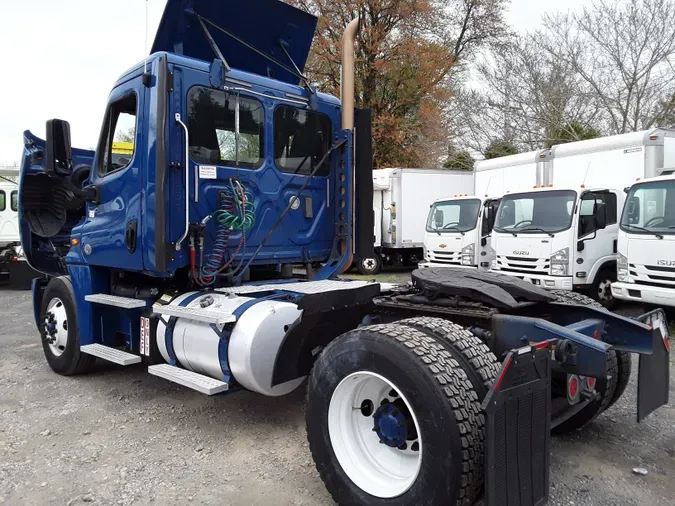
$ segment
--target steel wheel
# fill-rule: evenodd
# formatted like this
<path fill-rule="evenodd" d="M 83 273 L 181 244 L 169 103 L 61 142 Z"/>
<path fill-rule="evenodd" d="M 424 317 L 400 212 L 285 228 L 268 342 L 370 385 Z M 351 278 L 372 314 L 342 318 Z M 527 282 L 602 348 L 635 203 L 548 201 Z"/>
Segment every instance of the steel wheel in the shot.
<path fill-rule="evenodd" d="M 359 260 L 358 267 L 359 272 L 366 275 L 372 275 L 376 274 L 380 271 L 381 265 L 379 258 L 373 257 L 368 258 L 363 258 Z"/>
<path fill-rule="evenodd" d="M 328 425 L 330 440 L 337 459 L 347 476 L 361 489 L 371 495 L 381 498 L 390 498 L 402 495 L 413 485 L 420 471 L 422 460 L 422 440 L 417 419 L 408 401 L 394 384 L 379 374 L 367 371 L 352 373 L 343 379 L 334 391 L 328 408 Z"/>
<path fill-rule="evenodd" d="M 45 339 L 51 352 L 55 357 L 60 357 L 66 349 L 68 338 L 68 320 L 65 306 L 62 300 L 57 297 L 53 297 L 50 301 L 47 307 L 47 311 L 44 319 L 45 331 Z"/>

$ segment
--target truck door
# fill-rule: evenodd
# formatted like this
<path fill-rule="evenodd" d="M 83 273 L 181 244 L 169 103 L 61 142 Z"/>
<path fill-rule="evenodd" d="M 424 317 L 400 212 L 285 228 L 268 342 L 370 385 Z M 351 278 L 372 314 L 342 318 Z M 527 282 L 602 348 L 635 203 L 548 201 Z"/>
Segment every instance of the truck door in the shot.
<path fill-rule="evenodd" d="M 600 265 L 595 265 L 601 260 L 611 259 L 616 253 L 616 245 L 618 233 L 617 214 L 617 195 L 610 191 L 594 191 L 583 194 L 580 201 L 578 224 L 578 241 L 583 243 L 583 251 L 576 251 L 576 258 L 584 261 L 580 264 L 576 261 L 573 267 L 577 270 L 586 272 L 590 276 L 592 271 L 596 271 Z M 599 211 L 606 215 L 606 228 L 598 229 L 596 215 Z M 588 282 L 592 282 L 589 277 Z"/>
<path fill-rule="evenodd" d="M 91 182 L 99 188 L 99 205 L 88 204 L 86 219 L 80 240 L 87 262 L 93 265 L 101 265 L 128 270 L 143 270 L 141 238 L 142 181 L 144 176 L 145 156 L 142 141 L 145 136 L 144 96 L 146 92 L 139 76 L 119 86 L 111 94 L 100 139 L 91 173 Z M 115 149 L 123 142 L 125 150 Z"/>

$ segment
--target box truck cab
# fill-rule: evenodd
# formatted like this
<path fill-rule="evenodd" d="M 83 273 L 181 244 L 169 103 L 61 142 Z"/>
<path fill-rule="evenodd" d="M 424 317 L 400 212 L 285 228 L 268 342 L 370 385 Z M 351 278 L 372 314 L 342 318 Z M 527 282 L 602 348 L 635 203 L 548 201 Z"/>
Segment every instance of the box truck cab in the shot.
<path fill-rule="evenodd" d="M 675 176 L 669 170 L 670 174 L 641 181 L 633 185 L 628 193 L 620 222 L 618 241 L 617 282 L 612 285 L 613 296 L 618 299 L 670 306 L 675 306 Z"/>
<path fill-rule="evenodd" d="M 450 266 L 488 270 L 493 256 L 490 241 L 490 235 L 499 203 L 499 199 L 485 197 L 481 198 L 474 196 L 456 196 L 452 198 L 439 199 L 431 205 L 425 229 L 424 243 L 425 247 L 425 261 L 419 265 L 424 268 Z"/>
<path fill-rule="evenodd" d="M 490 268 L 505 274 L 515 276 L 548 289 L 589 291 L 595 299 L 606 305 L 611 305 L 611 285 L 616 264 L 617 211 L 623 203 L 624 195 L 622 190 L 599 188 L 587 189 L 583 188 L 573 189 L 541 188 L 536 190 L 504 195 L 499 206 L 492 236 L 492 245 L 496 255 Z"/>

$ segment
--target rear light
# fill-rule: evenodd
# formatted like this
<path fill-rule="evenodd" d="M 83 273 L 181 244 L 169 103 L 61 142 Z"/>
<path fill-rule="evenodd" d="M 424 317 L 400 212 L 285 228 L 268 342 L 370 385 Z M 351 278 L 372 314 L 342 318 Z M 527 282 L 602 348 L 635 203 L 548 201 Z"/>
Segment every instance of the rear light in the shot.
<path fill-rule="evenodd" d="M 586 379 L 586 386 L 588 390 L 593 391 L 595 388 L 596 382 L 596 378 L 588 377 Z"/>
<path fill-rule="evenodd" d="M 567 394 L 568 400 L 570 404 L 575 404 L 579 402 L 581 389 L 580 386 L 580 381 L 578 375 L 568 375 L 567 388 Z"/>

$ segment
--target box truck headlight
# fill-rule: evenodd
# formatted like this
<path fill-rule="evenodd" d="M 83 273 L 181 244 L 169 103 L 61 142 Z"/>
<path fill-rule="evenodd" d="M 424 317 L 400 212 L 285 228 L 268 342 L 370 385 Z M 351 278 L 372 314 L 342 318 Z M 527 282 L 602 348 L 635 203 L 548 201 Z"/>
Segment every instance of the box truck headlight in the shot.
<path fill-rule="evenodd" d="M 551 265 L 550 272 L 552 276 L 567 276 L 569 272 L 569 248 L 567 248 L 554 252 L 551 256 Z"/>
<path fill-rule="evenodd" d="M 475 249 L 474 244 L 471 244 L 461 249 L 461 259 L 462 265 L 469 266 L 474 265 Z"/>
<path fill-rule="evenodd" d="M 627 257 L 618 252 L 617 267 L 617 278 L 619 282 L 630 282 L 629 278 Z"/>

